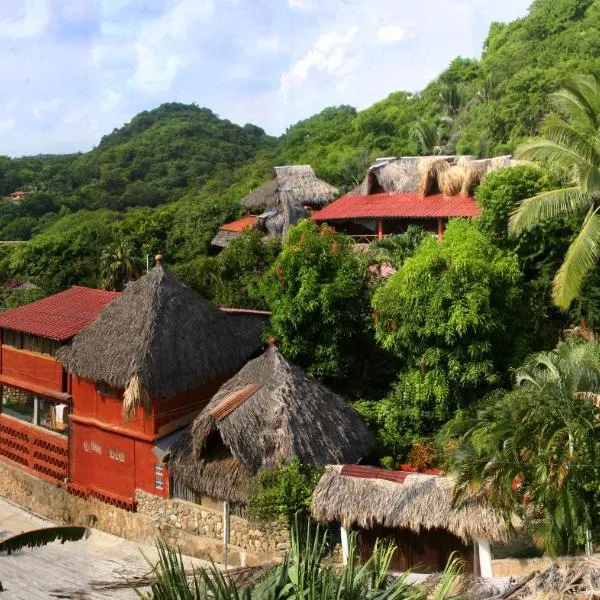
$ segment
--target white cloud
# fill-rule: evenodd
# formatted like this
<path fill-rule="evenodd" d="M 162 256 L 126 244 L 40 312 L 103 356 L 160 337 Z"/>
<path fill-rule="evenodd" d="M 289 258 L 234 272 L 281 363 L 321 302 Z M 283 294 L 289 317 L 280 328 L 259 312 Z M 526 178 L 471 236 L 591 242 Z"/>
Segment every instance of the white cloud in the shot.
<path fill-rule="evenodd" d="M 109 89 L 104 91 L 102 95 L 102 99 L 100 103 L 100 109 L 104 111 L 108 111 L 112 110 L 117 107 L 123 97 L 123 94 L 111 89 Z"/>
<path fill-rule="evenodd" d="M 15 0 L 11 3 L 5 1 L 0 4 L 0 37 L 4 37 L 14 39 L 23 39 L 35 37 L 41 34 L 49 23 L 50 17 L 50 12 L 48 0 Z M 20 10 L 14 11 L 14 4 L 20 4 Z"/>
<path fill-rule="evenodd" d="M 305 10 L 309 10 L 312 8 L 312 4 L 311 0 L 288 0 L 288 4 L 290 8 L 294 9 Z"/>
<path fill-rule="evenodd" d="M 227 69 L 226 73 L 227 79 L 248 79 L 252 77 L 253 73 L 249 66 L 242 64 L 234 65 Z"/>
<path fill-rule="evenodd" d="M 290 69 L 281 76 L 281 90 L 285 92 L 307 79 L 309 72 L 313 69 L 326 72 L 330 75 L 346 75 L 355 65 L 355 61 L 347 61 L 346 54 L 346 49 L 358 31 L 358 26 L 353 26 L 344 34 L 329 32 L 322 35 L 318 39 L 311 50 L 302 58 L 292 65 Z"/>
<path fill-rule="evenodd" d="M 377 32 L 377 37 L 379 41 L 390 44 L 395 43 L 401 41 L 404 37 L 406 33 L 405 29 L 400 26 L 382 26 Z"/>
<path fill-rule="evenodd" d="M 198 34 L 198 27 L 210 20 L 214 12 L 214 2 L 210 0 L 182 0 L 161 17 L 142 27 L 138 33 L 135 48 L 137 63 L 136 72 L 133 78 L 133 83 L 147 92 L 158 92 L 168 90 L 178 73 L 186 63 L 189 52 L 194 51 L 189 46 L 191 36 Z"/>
<path fill-rule="evenodd" d="M 278 54 L 281 48 L 281 43 L 280 38 L 278 34 L 272 34 L 274 35 L 264 36 L 259 38 L 254 45 L 259 54 Z"/>
<path fill-rule="evenodd" d="M 33 105 L 32 110 L 33 115 L 37 118 L 42 118 L 49 114 L 53 113 L 58 111 L 61 105 L 61 102 L 59 98 L 54 98 L 51 100 L 43 100 Z"/>
<path fill-rule="evenodd" d="M 16 120 L 13 118 L 7 118 L 9 119 L 0 120 L 0 133 L 7 133 L 11 131 L 15 128 L 16 124 Z"/>

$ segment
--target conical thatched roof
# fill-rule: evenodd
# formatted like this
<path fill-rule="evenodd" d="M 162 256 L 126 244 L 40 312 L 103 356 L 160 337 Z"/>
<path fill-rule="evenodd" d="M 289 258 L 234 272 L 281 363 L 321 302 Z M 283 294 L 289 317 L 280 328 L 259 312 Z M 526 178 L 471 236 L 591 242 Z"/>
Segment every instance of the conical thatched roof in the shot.
<path fill-rule="evenodd" d="M 256 330 L 248 331 L 236 324 L 234 320 L 179 281 L 159 262 L 155 267 L 125 290 L 122 295 L 105 308 L 96 320 L 77 335 L 70 346 L 61 348 L 59 358 L 67 369 L 73 374 L 125 390 L 125 400 L 124 413 L 128 413 L 138 404 L 146 405 L 149 398 L 169 397 L 179 392 L 195 389 L 216 378 L 226 377 L 237 370 L 260 345 Z"/>
<path fill-rule="evenodd" d="M 232 378 L 224 384 L 172 450 L 169 459 L 169 472 L 179 481 L 199 493 L 234 502 L 243 502 L 247 499 L 249 479 L 262 470 L 277 466 L 298 457 L 303 463 L 321 465 L 336 461 L 355 462 L 369 452 L 372 440 L 361 419 L 348 403 L 318 382 L 306 376 L 300 368 L 287 361 L 273 344 L 261 356 L 251 361 Z"/>
<path fill-rule="evenodd" d="M 394 193 L 411 192 L 419 192 L 424 196 L 434 193 L 441 193 L 448 196 L 470 196 L 476 186 L 482 182 L 486 174 L 499 169 L 513 166 L 522 162 L 514 160 L 511 156 L 503 156 L 492 158 L 478 159 L 468 156 L 439 156 L 420 156 L 378 159 L 369 169 L 362 183 L 350 192 L 357 195 L 366 195 L 382 192 Z"/>
<path fill-rule="evenodd" d="M 320 207 L 332 200 L 338 192 L 337 188 L 318 178 L 310 165 L 275 166 L 275 177 L 267 183 L 253 191 L 241 200 L 241 204 L 246 208 L 253 211 L 261 209 L 275 208 L 279 203 L 279 194 L 284 193 L 301 206 Z"/>
<path fill-rule="evenodd" d="M 454 483 L 450 477 L 411 473 L 401 473 L 366 467 L 329 465 L 312 495 L 311 512 L 314 518 L 323 522 L 338 522 L 348 528 L 355 526 L 367 529 L 377 526 L 389 528 L 406 528 L 418 533 L 424 530 L 437 528 L 447 530 L 467 542 L 480 539 L 499 541 L 507 539 L 508 528 L 500 515 L 475 500 L 468 502 L 459 508 L 453 506 Z"/>

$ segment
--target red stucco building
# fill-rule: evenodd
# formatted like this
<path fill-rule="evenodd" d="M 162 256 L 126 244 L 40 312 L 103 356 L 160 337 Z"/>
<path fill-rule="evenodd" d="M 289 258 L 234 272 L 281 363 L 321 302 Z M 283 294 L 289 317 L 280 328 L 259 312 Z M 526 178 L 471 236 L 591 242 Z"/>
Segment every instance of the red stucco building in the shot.
<path fill-rule="evenodd" d="M 135 510 L 135 489 L 167 497 L 169 493 L 169 476 L 161 462 L 161 448 L 196 416 L 222 382 L 238 370 L 259 347 L 260 323 L 243 321 L 217 309 L 178 281 L 160 263 L 121 294 L 77 286 L 48 298 L 0 314 L 0 383 L 3 397 L 0 412 L 0 458 L 81 496 L 92 496 L 129 510 Z"/>

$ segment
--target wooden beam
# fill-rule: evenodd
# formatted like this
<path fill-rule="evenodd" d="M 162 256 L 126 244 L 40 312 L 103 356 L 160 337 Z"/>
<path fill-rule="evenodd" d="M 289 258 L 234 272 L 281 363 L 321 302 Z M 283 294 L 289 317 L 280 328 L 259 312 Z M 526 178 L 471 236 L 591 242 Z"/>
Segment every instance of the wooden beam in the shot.
<path fill-rule="evenodd" d="M 383 220 L 380 218 L 378 218 L 377 221 L 377 232 L 378 238 L 379 240 L 383 239 Z"/>
<path fill-rule="evenodd" d="M 438 241 L 442 241 L 443 239 L 443 222 L 442 218 L 438 218 L 437 221 L 437 233 Z"/>

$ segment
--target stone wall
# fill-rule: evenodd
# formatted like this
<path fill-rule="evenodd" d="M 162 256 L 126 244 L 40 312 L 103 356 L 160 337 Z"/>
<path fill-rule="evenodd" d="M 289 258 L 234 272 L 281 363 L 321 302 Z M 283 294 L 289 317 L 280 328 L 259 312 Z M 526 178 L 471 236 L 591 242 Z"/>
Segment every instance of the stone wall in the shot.
<path fill-rule="evenodd" d="M 80 498 L 53 484 L 39 479 L 9 464 L 2 459 L 0 463 L 0 496 L 23 508 L 57 523 L 93 527 L 138 543 L 153 544 L 157 536 L 163 537 L 169 544 L 178 546 L 183 554 L 217 562 L 223 562 L 224 548 L 222 540 L 222 514 L 184 501 L 169 501 L 139 491 L 140 511 L 132 513 L 92 498 Z M 232 516 L 230 520 L 231 532 L 228 554 L 229 564 L 235 566 L 263 564 L 280 560 L 289 543 L 289 535 L 283 523 L 268 527 L 262 531 L 252 528 L 246 520 Z"/>
<path fill-rule="evenodd" d="M 187 501 L 178 499 L 165 500 L 137 489 L 136 496 L 138 513 L 149 516 L 158 526 L 169 525 L 180 531 L 211 538 L 218 539 L 223 539 L 223 512 Z M 235 516 L 230 516 L 229 542 L 234 545 L 247 550 L 269 553 L 282 554 L 290 547 L 290 537 L 288 523 L 282 519 L 271 523 L 251 524 L 248 520 Z"/>

